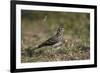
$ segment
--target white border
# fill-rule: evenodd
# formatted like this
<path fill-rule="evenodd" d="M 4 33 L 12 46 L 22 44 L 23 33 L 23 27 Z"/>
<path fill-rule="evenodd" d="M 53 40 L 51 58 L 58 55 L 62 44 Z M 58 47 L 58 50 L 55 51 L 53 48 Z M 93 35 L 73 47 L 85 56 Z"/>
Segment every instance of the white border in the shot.
<path fill-rule="evenodd" d="M 46 6 L 42 6 L 28 5 L 16 5 L 16 68 L 19 69 L 28 68 L 32 68 L 47 67 L 62 66 L 66 66 L 79 65 L 94 64 L 94 10 L 92 9 L 78 8 L 61 7 L 56 7 Z M 21 9 L 30 10 L 34 10 L 49 11 L 57 11 L 61 12 L 59 11 L 64 12 L 79 12 L 80 14 L 80 12 L 84 13 L 82 12 L 86 13 L 90 13 L 90 25 L 91 23 L 90 30 L 90 49 L 91 47 L 90 52 L 90 60 L 83 60 L 75 61 L 77 60 L 73 61 L 66 61 L 52 62 L 46 62 L 32 63 L 21 63 L 21 36 L 20 38 L 21 34 Z"/>

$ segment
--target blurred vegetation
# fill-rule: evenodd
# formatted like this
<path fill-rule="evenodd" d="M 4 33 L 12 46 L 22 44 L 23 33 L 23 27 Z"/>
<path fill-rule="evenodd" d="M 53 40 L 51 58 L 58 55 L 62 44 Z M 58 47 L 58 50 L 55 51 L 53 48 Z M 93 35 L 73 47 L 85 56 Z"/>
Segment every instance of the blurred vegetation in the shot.
<path fill-rule="evenodd" d="M 91 57 L 89 56 L 90 54 L 89 48 L 90 44 L 90 14 L 88 13 L 83 13 L 67 12 L 63 12 L 45 11 L 36 11 L 26 10 L 22 10 L 21 13 L 21 31 L 22 29 L 21 35 L 22 49 L 21 61 L 24 62 L 40 62 L 51 61 L 74 60 L 79 60 L 88 59 Z M 58 24 L 63 24 L 65 30 L 64 35 L 64 39 L 69 41 L 66 43 L 65 43 L 61 49 L 55 51 L 55 53 L 51 53 L 50 50 L 52 49 L 49 49 L 49 52 L 47 48 L 41 48 L 37 50 L 35 54 L 33 54 L 33 57 L 29 57 L 28 54 L 27 56 L 25 50 L 33 48 L 37 45 L 44 41 L 56 33 L 57 27 L 60 25 Z M 88 48 L 88 52 L 87 50 Z"/>

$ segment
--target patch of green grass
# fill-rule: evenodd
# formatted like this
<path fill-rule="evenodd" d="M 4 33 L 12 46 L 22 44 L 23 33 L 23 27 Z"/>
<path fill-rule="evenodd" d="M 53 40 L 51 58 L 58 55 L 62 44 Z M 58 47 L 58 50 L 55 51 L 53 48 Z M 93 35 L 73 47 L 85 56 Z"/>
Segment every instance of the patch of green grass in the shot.
<path fill-rule="evenodd" d="M 74 44 L 74 43 L 70 43 L 74 45 L 67 46 L 67 45 L 60 46 L 62 47 L 58 49 L 56 48 L 46 47 L 48 48 L 45 47 L 37 49 L 33 52 L 31 57 L 28 55 L 29 53 L 26 55 L 22 55 L 22 59 L 21 62 L 25 62 L 23 63 L 30 62 L 42 62 L 57 61 L 62 61 L 77 60 L 83 60 L 91 58 L 90 57 L 90 48 L 91 47 L 80 44 L 76 45 L 77 43 Z M 32 49 L 30 48 L 27 49 L 32 51 Z M 28 51 L 24 52 L 24 53 L 28 53 L 26 52 Z M 67 44 L 66 42 L 65 44 Z M 34 48 L 33 49 L 34 51 Z"/>

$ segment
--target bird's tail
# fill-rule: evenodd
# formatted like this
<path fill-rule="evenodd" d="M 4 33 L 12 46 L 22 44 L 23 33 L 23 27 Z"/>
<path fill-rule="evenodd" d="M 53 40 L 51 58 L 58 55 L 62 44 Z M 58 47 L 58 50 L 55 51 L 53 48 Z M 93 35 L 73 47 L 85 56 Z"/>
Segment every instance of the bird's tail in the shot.
<path fill-rule="evenodd" d="M 40 48 L 40 46 L 37 46 L 33 48 L 31 47 L 29 47 L 25 50 L 28 56 L 31 57 L 32 57 L 32 55 L 36 52 L 34 51 Z"/>
<path fill-rule="evenodd" d="M 31 50 L 34 50 L 35 52 L 35 50 L 40 48 L 42 46 L 40 45 L 35 47 Z"/>
<path fill-rule="evenodd" d="M 35 50 L 36 50 L 44 46 L 44 42 L 43 44 L 38 45 L 33 48 L 34 47 L 29 47 L 25 49 L 25 54 L 26 52 L 27 56 L 32 57 L 33 54 L 35 54 Z"/>

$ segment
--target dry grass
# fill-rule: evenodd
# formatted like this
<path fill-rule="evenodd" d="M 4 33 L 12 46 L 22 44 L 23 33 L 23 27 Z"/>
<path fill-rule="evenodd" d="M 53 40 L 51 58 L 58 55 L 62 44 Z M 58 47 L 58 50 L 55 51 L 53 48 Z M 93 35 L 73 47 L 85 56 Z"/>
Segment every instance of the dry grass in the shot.
<path fill-rule="evenodd" d="M 76 39 L 67 39 L 68 40 L 63 43 L 63 45 L 58 49 L 57 48 L 52 48 L 52 47 L 43 47 L 43 48 L 36 49 L 35 51 L 33 46 L 28 46 L 25 48 L 25 46 L 23 46 L 24 48 L 22 49 L 22 58 L 21 58 L 21 62 L 24 62 L 25 63 L 25 62 L 49 62 L 49 61 L 69 61 L 69 60 L 85 60 L 90 58 L 90 47 L 89 47 L 89 44 L 87 44 L 86 42 L 84 42 L 78 39 L 76 40 Z M 31 57 L 30 57 L 30 54 L 31 54 Z M 32 52 L 34 50 L 34 52 Z M 31 52 L 33 53 L 31 54 Z M 31 44 L 32 45 L 32 43 Z"/>

